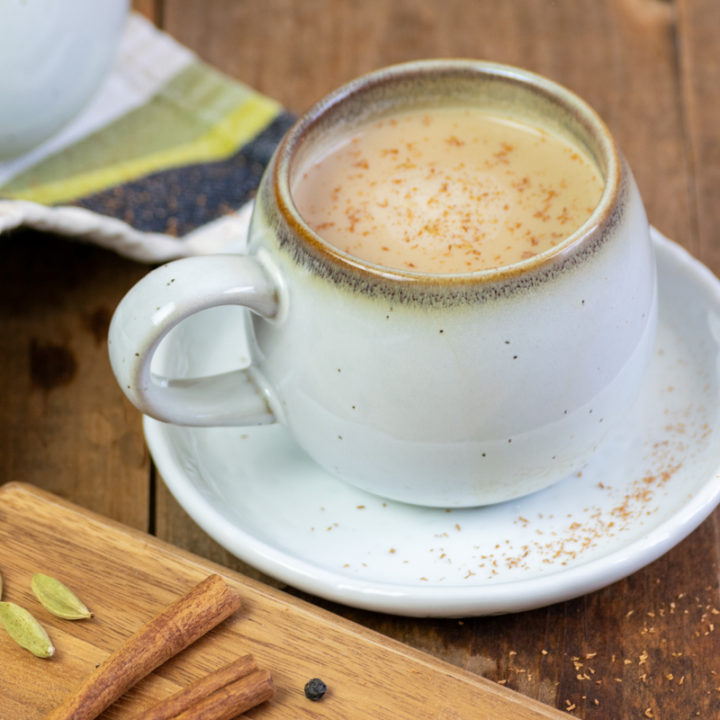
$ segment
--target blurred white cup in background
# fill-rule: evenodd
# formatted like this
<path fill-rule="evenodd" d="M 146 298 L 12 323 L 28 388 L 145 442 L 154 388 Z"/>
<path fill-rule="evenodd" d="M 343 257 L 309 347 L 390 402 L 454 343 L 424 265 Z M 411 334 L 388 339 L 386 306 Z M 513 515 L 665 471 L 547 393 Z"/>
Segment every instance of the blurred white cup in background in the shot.
<path fill-rule="evenodd" d="M 79 113 L 97 90 L 111 67 L 129 8 L 129 0 L 0 0 L 0 131 L 0 160 L 20 155 L 52 136 Z"/>

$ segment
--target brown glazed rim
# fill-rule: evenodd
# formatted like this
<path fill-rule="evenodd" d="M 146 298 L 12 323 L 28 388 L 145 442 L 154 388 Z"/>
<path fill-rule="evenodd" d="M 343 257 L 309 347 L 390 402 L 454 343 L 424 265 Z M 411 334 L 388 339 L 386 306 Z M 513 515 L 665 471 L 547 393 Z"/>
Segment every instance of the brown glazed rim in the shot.
<path fill-rule="evenodd" d="M 414 61 L 386 67 L 362 76 L 337 89 L 318 102 L 296 121 L 278 146 L 272 178 L 272 187 L 280 214 L 290 230 L 316 260 L 321 260 L 345 274 L 362 278 L 366 281 L 394 281 L 409 286 L 419 284 L 437 287 L 496 282 L 542 271 L 550 265 L 566 261 L 578 250 L 585 249 L 602 235 L 601 228 L 612 223 L 621 192 L 622 166 L 619 152 L 608 128 L 599 116 L 585 101 L 563 86 L 540 75 L 515 67 L 486 61 L 462 59 L 439 59 Z M 395 81 L 422 77 L 426 74 L 489 77 L 520 86 L 550 100 L 562 108 L 588 131 L 597 147 L 597 153 L 605 167 L 605 186 L 599 202 L 587 220 L 561 243 L 533 257 L 510 265 L 464 273 L 432 273 L 399 269 L 371 263 L 343 251 L 326 241 L 307 224 L 295 206 L 290 189 L 290 179 L 294 154 L 310 131 L 328 111 L 361 94 L 369 88 L 391 84 Z"/>

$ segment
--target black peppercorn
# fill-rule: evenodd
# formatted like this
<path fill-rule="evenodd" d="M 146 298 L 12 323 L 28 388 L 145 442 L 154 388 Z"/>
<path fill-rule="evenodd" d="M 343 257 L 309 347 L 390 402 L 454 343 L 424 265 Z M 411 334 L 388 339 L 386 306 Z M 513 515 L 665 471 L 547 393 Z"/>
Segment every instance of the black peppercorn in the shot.
<path fill-rule="evenodd" d="M 312 701 L 317 701 L 322 699 L 328 689 L 326 685 L 320 678 L 313 678 L 306 683 L 304 687 L 305 696 Z"/>

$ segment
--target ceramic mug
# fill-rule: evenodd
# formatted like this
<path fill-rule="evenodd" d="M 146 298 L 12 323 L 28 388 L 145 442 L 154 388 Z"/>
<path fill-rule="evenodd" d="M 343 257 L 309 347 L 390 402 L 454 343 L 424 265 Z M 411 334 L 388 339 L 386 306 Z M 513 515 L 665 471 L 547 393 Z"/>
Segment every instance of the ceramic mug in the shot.
<path fill-rule="evenodd" d="M 355 80 L 318 103 L 294 125 L 278 147 L 259 187 L 246 255 L 186 258 L 156 269 L 139 282 L 120 303 L 110 327 L 110 355 L 115 374 L 126 395 L 142 412 L 165 422 L 188 425 L 247 425 L 281 422 L 302 448 L 330 473 L 372 493 L 408 503 L 444 507 L 479 506 L 526 495 L 579 471 L 625 412 L 640 387 L 653 347 L 657 313 L 655 264 L 646 215 L 631 172 L 602 121 L 581 99 L 549 80 L 515 68 L 480 61 L 438 60 L 396 65 Z M 605 180 L 600 202 L 581 227 L 552 249 L 505 267 L 462 274 L 436 274 L 401 270 L 368 263 L 338 249 L 312 230 L 296 209 L 291 192 L 299 158 L 311 157 L 316 148 L 366 121 L 410 107 L 458 105 L 481 107 L 537 123 L 568 137 L 591 155 Z M 159 378 L 150 371 L 153 354 L 166 334 L 186 317 L 203 309 L 224 304 L 243 305 L 252 311 L 250 367 L 218 376 L 190 379 Z"/>
<path fill-rule="evenodd" d="M 13 157 L 29 150 L 50 137 L 76 116 L 93 96 L 108 72 L 115 55 L 129 8 L 129 0 L 62 0 L 0 0 L 0 89 L 0 160 Z"/>

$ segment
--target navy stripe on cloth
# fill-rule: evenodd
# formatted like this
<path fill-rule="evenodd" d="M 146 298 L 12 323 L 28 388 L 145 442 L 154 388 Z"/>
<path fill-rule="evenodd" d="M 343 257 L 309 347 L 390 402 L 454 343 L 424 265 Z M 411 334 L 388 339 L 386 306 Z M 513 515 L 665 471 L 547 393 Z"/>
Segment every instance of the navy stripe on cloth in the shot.
<path fill-rule="evenodd" d="M 283 112 L 252 140 L 231 157 L 222 161 L 189 165 L 162 171 L 88 196 L 72 203 L 98 213 L 119 218 L 141 231 L 166 233 L 180 237 L 213 220 L 237 209 L 254 196 L 263 172 L 276 146 L 294 121 L 294 116 Z"/>

